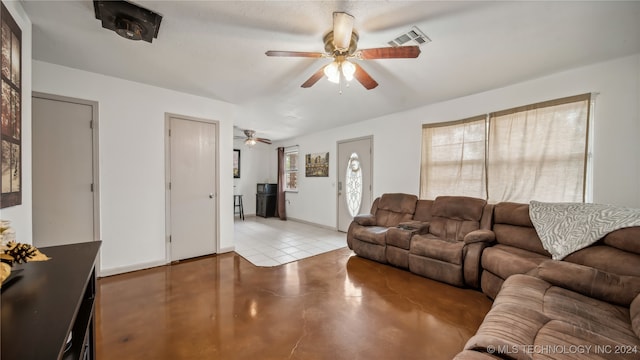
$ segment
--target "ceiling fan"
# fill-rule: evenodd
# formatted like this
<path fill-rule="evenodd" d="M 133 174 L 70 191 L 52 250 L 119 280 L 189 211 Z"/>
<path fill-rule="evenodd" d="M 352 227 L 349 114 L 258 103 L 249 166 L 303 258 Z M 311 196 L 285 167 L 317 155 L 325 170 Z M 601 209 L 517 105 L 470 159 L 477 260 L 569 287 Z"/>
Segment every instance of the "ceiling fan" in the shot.
<path fill-rule="evenodd" d="M 253 146 L 258 142 L 264 143 L 267 144 L 272 144 L 271 140 L 266 138 L 262 138 L 256 137 L 256 132 L 253 130 L 249 130 L 245 129 L 243 131 L 245 135 L 246 136 L 234 136 L 234 138 L 239 139 L 245 139 L 244 141 L 245 145 L 252 146 Z"/>
<path fill-rule="evenodd" d="M 357 32 L 353 30 L 354 17 L 344 12 L 333 12 L 333 30 L 324 35 L 325 52 L 269 51 L 265 52 L 267 56 L 289 57 L 334 58 L 333 62 L 320 69 L 300 86 L 304 88 L 308 88 L 314 85 L 324 74 L 332 83 L 340 83 L 341 77 L 350 82 L 355 77 L 368 91 L 379 85 L 358 63 L 349 60 L 364 60 L 398 58 L 418 58 L 420 51 L 419 46 L 406 46 L 375 48 L 356 50 L 359 37 Z"/>

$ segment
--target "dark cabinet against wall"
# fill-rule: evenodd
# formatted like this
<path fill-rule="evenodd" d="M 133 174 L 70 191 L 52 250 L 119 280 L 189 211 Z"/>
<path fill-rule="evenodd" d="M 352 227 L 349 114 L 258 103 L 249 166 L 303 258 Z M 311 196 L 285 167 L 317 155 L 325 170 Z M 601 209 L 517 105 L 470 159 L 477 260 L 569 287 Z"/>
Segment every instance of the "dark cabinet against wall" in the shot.
<path fill-rule="evenodd" d="M 257 184 L 256 205 L 256 215 L 261 216 L 266 218 L 275 216 L 276 202 L 276 194 L 277 184 L 269 184 L 261 183 Z"/>
<path fill-rule="evenodd" d="M 13 283 L 4 283 L 1 296 L 1 336 L 0 358 L 5 359 L 35 360 L 48 359 L 72 359 L 91 360 L 95 359 L 95 308 L 96 278 L 95 264 L 101 241 L 76 244 L 40 248 L 40 250 L 52 259 L 42 262 L 32 262 L 16 265 L 13 271 L 19 271 Z"/>

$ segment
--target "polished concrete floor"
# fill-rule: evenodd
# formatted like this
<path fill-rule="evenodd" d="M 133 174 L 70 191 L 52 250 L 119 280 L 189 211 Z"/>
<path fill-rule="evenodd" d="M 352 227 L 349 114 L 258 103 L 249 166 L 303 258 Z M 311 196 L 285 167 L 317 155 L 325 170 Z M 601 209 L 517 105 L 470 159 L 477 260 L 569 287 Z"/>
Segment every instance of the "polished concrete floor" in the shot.
<path fill-rule="evenodd" d="M 96 313 L 97 325 L 97 358 L 101 360 L 150 359 L 451 359 L 475 332 L 492 304 L 480 291 L 457 288 L 414 275 L 408 272 L 360 258 L 345 248 L 284 265 L 272 267 L 257 267 L 234 253 L 223 254 L 141 271 L 99 279 Z"/>

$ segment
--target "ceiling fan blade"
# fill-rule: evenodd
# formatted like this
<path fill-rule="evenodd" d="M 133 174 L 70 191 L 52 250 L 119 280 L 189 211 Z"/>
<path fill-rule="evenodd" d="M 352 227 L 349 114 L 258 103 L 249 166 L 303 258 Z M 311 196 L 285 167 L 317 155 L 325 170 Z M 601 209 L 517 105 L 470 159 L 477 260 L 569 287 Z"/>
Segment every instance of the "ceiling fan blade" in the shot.
<path fill-rule="evenodd" d="M 370 90 L 378 86 L 378 84 L 360 65 L 356 63 L 353 64 L 356 66 L 356 72 L 355 70 L 354 77 L 368 90 Z"/>
<path fill-rule="evenodd" d="M 324 75 L 324 67 L 322 67 L 300 86 L 303 88 L 308 88 L 312 86 L 321 79 Z"/>
<path fill-rule="evenodd" d="M 286 57 L 302 57 L 315 58 L 319 58 L 324 56 L 324 54 L 319 52 L 307 52 L 285 51 L 276 51 L 270 50 L 265 53 L 267 56 Z"/>
<path fill-rule="evenodd" d="M 270 139 L 262 138 L 256 138 L 256 141 L 260 142 L 271 145 L 272 143 Z"/>
<path fill-rule="evenodd" d="M 334 40 L 333 40 L 335 48 L 339 50 L 343 50 L 348 49 L 351 41 L 351 37 L 353 30 L 354 20 L 353 16 L 344 12 L 333 12 L 333 32 Z"/>
<path fill-rule="evenodd" d="M 377 48 L 363 49 L 358 51 L 356 55 L 358 58 L 367 60 L 370 59 L 378 59 L 401 58 L 417 58 L 421 52 L 418 46 L 402 46 L 398 47 L 393 47 Z"/>

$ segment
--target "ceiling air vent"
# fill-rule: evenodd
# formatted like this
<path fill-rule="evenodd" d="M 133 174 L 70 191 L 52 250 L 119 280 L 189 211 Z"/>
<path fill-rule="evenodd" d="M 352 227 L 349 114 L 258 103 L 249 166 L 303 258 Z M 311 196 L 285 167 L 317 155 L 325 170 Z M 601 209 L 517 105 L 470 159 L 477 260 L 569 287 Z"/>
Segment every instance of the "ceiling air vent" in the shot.
<path fill-rule="evenodd" d="M 95 17 L 102 21 L 102 27 L 114 31 L 119 35 L 130 40 L 143 40 L 151 43 L 153 39 L 157 37 L 162 16 L 152 11 L 126 1 L 113 1 L 93 0 L 94 5 Z"/>
<path fill-rule="evenodd" d="M 421 45 L 427 43 L 431 41 L 431 39 L 425 35 L 422 31 L 415 26 L 413 26 L 408 32 L 400 35 L 387 43 L 391 46 L 394 47 L 405 45 Z"/>

